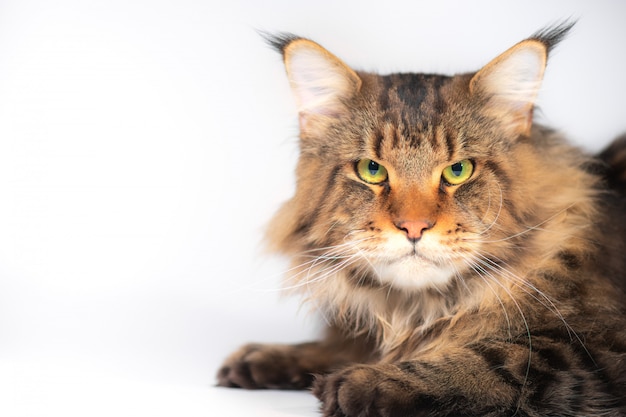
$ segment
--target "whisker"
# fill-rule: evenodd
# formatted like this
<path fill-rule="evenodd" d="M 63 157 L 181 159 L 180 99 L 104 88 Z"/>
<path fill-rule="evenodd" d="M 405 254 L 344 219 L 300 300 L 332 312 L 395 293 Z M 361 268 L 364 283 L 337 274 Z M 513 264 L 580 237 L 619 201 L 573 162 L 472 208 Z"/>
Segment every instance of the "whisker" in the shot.
<path fill-rule="evenodd" d="M 498 181 L 494 182 L 498 187 L 500 195 L 499 194 L 500 198 L 498 210 L 494 219 L 488 227 L 480 232 L 479 235 L 483 235 L 487 233 L 490 229 L 496 225 L 502 211 L 503 203 L 503 194 L 502 189 Z M 487 213 L 488 213 L 491 206 L 491 193 L 489 193 L 489 202 L 488 207 L 486 211 L 485 216 L 486 218 Z"/>
<path fill-rule="evenodd" d="M 595 362 L 591 354 L 587 349 L 582 339 L 577 333 L 569 324 L 552 299 L 544 292 L 531 283 L 501 265 L 509 265 L 495 257 L 501 264 L 495 262 L 491 259 L 483 255 L 478 254 L 481 263 L 493 271 L 499 273 L 503 278 L 510 279 L 514 285 L 554 314 L 564 325 L 571 340 L 577 340 L 588 355 L 591 360 Z"/>
<path fill-rule="evenodd" d="M 273 274 L 267 277 L 260 282 L 258 280 L 252 284 L 240 287 L 237 291 L 250 291 L 266 293 L 287 291 L 297 289 L 303 287 L 307 282 L 300 282 L 307 279 L 311 282 L 317 282 L 325 275 L 331 274 L 347 267 L 357 261 L 355 257 L 355 248 L 358 249 L 358 245 L 363 242 L 371 239 L 371 237 L 366 237 L 349 241 L 336 245 L 308 249 L 296 254 L 293 258 L 310 259 L 297 265 L 293 265 L 287 269 L 278 274 Z M 277 287 L 267 288 L 257 287 L 265 282 L 274 281 L 279 278 L 282 278 L 283 284 Z"/>
<path fill-rule="evenodd" d="M 363 242 L 372 239 L 372 237 L 366 237 L 361 239 L 353 240 L 337 245 L 324 248 L 326 252 L 316 256 L 311 260 L 291 268 L 290 271 L 296 271 L 301 270 L 297 273 L 288 275 L 288 279 L 294 281 L 298 281 L 302 279 L 302 275 L 306 274 L 304 280 L 293 285 L 283 287 L 284 290 L 291 290 L 311 285 L 324 280 L 332 276 L 336 273 L 356 263 L 360 257 L 361 249 L 357 246 Z"/>
<path fill-rule="evenodd" d="M 559 211 L 533 226 L 526 226 L 526 229 L 514 234 L 504 237 L 500 239 L 490 240 L 476 240 L 477 242 L 484 243 L 495 243 L 510 240 L 530 232 L 538 230 L 550 231 L 546 229 L 541 229 L 541 226 L 549 222 L 569 209 L 575 205 L 575 203 L 572 203 Z"/>
<path fill-rule="evenodd" d="M 509 331 L 509 337 L 512 337 L 512 326 L 510 318 L 503 301 L 502 300 L 498 293 L 489 282 L 482 274 L 490 274 L 479 265 L 476 264 L 473 260 L 469 259 L 464 259 L 465 263 L 474 271 L 478 274 L 485 283 L 496 298 L 502 308 Z"/>
<path fill-rule="evenodd" d="M 510 289 L 503 285 L 497 278 L 497 277 L 477 264 L 469 265 L 494 292 L 493 288 L 487 282 L 487 278 L 500 287 L 509 297 L 518 311 L 523 322 L 526 333 L 529 348 L 527 365 L 524 380 L 522 384 L 524 388 L 528 383 L 529 379 L 533 353 L 532 335 L 531 333 L 529 324 L 521 306 Z M 494 293 L 502 305 L 509 325 L 509 334 L 511 331 L 511 323 L 509 319 L 506 310 L 500 297 L 499 297 L 495 291 Z M 519 410 L 521 403 L 521 399 L 519 400 L 517 410 Z"/>

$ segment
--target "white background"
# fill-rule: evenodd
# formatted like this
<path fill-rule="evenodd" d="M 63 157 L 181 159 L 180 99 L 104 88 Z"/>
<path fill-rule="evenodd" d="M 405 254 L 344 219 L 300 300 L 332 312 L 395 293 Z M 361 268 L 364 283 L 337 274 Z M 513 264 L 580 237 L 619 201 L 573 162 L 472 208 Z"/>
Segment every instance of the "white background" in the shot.
<path fill-rule="evenodd" d="M 566 132 L 578 144 L 595 151 L 626 129 L 626 24 L 626 6 L 620 1 L 366 1 L 184 1 L 0 1 L 0 416 L 196 415 L 209 416 L 316 416 L 317 402 L 307 393 L 250 392 L 213 388 L 214 376 L 223 357 L 245 341 L 301 341 L 315 336 L 318 322 L 292 299 L 279 300 L 280 276 L 286 261 L 265 255 L 260 244 L 264 223 L 293 190 L 292 172 L 297 154 L 297 120 L 280 57 L 266 46 L 255 30 L 288 31 L 315 39 L 356 68 L 383 71 L 435 71 L 450 73 L 473 70 L 543 26 L 566 17 L 580 18 L 578 26 L 552 56 L 540 100 L 544 121 Z"/>

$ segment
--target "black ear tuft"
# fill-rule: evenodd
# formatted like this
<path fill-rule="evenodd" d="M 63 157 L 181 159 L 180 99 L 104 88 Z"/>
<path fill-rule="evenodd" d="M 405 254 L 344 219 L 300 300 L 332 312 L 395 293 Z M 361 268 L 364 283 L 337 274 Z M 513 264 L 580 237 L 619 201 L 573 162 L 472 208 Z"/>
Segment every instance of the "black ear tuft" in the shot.
<path fill-rule="evenodd" d="M 283 54 L 285 49 L 290 43 L 294 41 L 302 38 L 296 35 L 290 33 L 284 32 L 277 33 L 275 34 L 263 31 L 258 31 L 259 35 L 264 39 L 267 44 L 280 53 Z"/>
<path fill-rule="evenodd" d="M 544 28 L 533 34 L 529 39 L 533 39 L 542 42 L 547 48 L 548 52 L 554 48 L 558 43 L 564 39 L 576 23 L 576 21 L 568 19 L 563 21 L 560 23 L 551 25 Z"/>

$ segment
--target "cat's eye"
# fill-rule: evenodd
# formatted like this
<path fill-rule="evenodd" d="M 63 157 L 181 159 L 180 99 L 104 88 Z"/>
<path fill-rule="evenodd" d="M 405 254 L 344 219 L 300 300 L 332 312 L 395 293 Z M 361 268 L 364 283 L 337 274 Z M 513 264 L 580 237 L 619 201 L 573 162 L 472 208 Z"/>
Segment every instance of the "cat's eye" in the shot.
<path fill-rule="evenodd" d="M 467 181 L 471 177 L 474 170 L 474 165 L 472 161 L 466 159 L 451 165 L 445 168 L 442 173 L 442 178 L 447 184 L 452 186 L 459 185 Z"/>
<path fill-rule="evenodd" d="M 387 171 L 385 167 L 372 160 L 368 159 L 360 159 L 356 164 L 356 171 L 359 177 L 364 181 L 371 184 L 380 184 L 387 180 L 388 176 Z"/>

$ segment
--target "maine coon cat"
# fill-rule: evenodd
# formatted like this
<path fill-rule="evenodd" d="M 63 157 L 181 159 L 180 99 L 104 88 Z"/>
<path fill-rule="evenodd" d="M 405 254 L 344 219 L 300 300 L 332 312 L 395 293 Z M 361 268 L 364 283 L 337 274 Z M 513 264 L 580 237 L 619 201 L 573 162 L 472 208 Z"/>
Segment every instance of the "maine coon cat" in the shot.
<path fill-rule="evenodd" d="M 301 293 L 330 325 L 322 341 L 290 345 L 246 345 L 229 357 L 218 374 L 218 385 L 248 388 L 306 389 L 311 386 L 325 417 L 435 416 L 626 416 L 626 138 L 617 141 L 598 157 L 592 157 L 563 141 L 557 133 L 533 122 L 533 109 L 550 50 L 565 36 L 572 24 L 564 23 L 539 32 L 507 50 L 477 72 L 452 76 L 412 73 L 384 75 L 355 71 L 315 42 L 290 35 L 270 36 L 270 43 L 282 53 L 299 112 L 300 146 L 296 193 L 276 215 L 268 231 L 272 247 L 291 258 L 293 267 L 286 280 L 286 288 Z"/>

